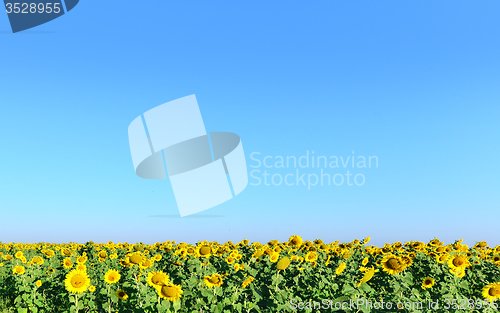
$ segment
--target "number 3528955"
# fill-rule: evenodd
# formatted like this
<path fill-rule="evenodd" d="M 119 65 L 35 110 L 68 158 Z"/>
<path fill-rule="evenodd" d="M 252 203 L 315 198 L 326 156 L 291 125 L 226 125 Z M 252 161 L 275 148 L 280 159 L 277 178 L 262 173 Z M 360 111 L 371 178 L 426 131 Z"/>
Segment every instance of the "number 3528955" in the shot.
<path fill-rule="evenodd" d="M 29 14 L 38 13 L 38 14 L 43 13 L 49 13 L 47 14 L 53 13 L 57 14 L 61 12 L 61 3 L 6 3 L 6 12 L 10 14 L 11 13 Z"/>

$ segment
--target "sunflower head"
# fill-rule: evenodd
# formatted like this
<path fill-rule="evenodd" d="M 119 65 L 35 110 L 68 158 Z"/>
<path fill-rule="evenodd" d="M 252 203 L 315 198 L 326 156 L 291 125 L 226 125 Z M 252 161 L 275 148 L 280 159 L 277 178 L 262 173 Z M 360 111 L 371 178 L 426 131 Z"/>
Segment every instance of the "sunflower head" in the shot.
<path fill-rule="evenodd" d="M 182 289 L 180 285 L 170 284 L 166 284 L 168 285 L 164 285 L 157 289 L 159 297 L 167 300 L 170 301 L 174 302 L 180 299 L 182 293 L 183 293 Z"/>
<path fill-rule="evenodd" d="M 435 285 L 435 280 L 433 278 L 429 277 L 425 277 L 423 280 L 422 285 L 422 289 L 430 288 Z"/>
<path fill-rule="evenodd" d="M 25 267 L 23 266 L 18 266 L 20 265 L 13 267 L 13 273 L 17 275 L 21 275 L 25 273 Z"/>
<path fill-rule="evenodd" d="M 346 263 L 344 262 L 340 264 L 336 270 L 336 274 L 339 275 L 342 273 L 346 266 Z"/>
<path fill-rule="evenodd" d="M 210 276 L 206 276 L 204 277 L 204 281 L 207 287 L 211 288 L 216 286 L 219 287 L 223 284 L 222 276 L 218 274 L 215 273 Z"/>
<path fill-rule="evenodd" d="M 305 257 L 305 261 L 308 262 L 312 262 L 316 261 L 316 260 L 318 256 L 318 255 L 315 251 L 311 251 L 307 253 Z"/>
<path fill-rule="evenodd" d="M 283 257 L 285 258 L 280 259 L 277 264 L 277 269 L 280 270 L 284 270 L 288 267 L 290 263 L 290 259 L 287 257 Z"/>
<path fill-rule="evenodd" d="M 116 283 L 120 280 L 121 276 L 118 271 L 117 271 L 113 269 L 109 269 L 104 276 L 104 279 L 107 284 L 112 284 Z"/>
<path fill-rule="evenodd" d="M 439 255 L 436 257 L 438 263 L 443 263 L 447 261 L 449 257 L 450 256 L 446 253 Z"/>
<path fill-rule="evenodd" d="M 148 273 L 147 281 L 149 285 L 156 288 L 157 287 L 161 287 L 161 286 L 169 284 L 169 275 L 168 275 L 161 271 L 156 271 L 158 272 L 152 272 Z"/>
<path fill-rule="evenodd" d="M 198 250 L 198 254 L 199 253 L 201 257 L 209 257 L 211 255 L 212 251 L 212 247 L 206 244 L 205 244 L 201 246 L 200 246 Z"/>
<path fill-rule="evenodd" d="M 396 274 L 397 274 L 404 270 L 405 267 L 403 261 L 398 257 L 394 255 L 386 255 L 381 262 L 384 271 L 391 275 Z"/>
<path fill-rule="evenodd" d="M 67 290 L 72 293 L 81 293 L 85 291 L 90 285 L 90 279 L 87 274 L 86 272 L 78 270 L 73 270 L 66 275 L 65 284 Z"/>
<path fill-rule="evenodd" d="M 293 246 L 294 247 L 300 247 L 302 245 L 303 241 L 303 240 L 300 236 L 296 235 L 294 235 L 289 238 L 289 245 Z"/>
<path fill-rule="evenodd" d="M 242 284 L 242 287 L 245 288 L 253 281 L 254 281 L 254 278 L 252 276 L 248 276 Z"/>
<path fill-rule="evenodd" d="M 129 263 L 133 264 L 137 264 L 138 265 L 143 263 L 144 258 L 140 253 L 136 252 L 136 253 L 131 254 L 128 259 Z"/>
<path fill-rule="evenodd" d="M 73 264 L 73 263 L 70 258 L 65 258 L 62 263 L 63 263 L 62 265 L 67 269 L 68 269 L 72 268 Z"/>
<path fill-rule="evenodd" d="M 459 254 L 451 257 L 448 261 L 448 263 L 449 267 L 453 269 L 464 268 L 470 265 L 466 256 L 461 254 Z"/>
<path fill-rule="evenodd" d="M 500 299 L 500 283 L 491 283 L 493 284 L 486 285 L 482 290 L 482 294 L 484 298 L 489 300 L 492 301 L 498 299 Z"/>
<path fill-rule="evenodd" d="M 115 293 L 118 298 L 122 300 L 127 300 L 128 298 L 128 296 L 124 290 L 120 289 L 115 292 L 117 293 Z"/>

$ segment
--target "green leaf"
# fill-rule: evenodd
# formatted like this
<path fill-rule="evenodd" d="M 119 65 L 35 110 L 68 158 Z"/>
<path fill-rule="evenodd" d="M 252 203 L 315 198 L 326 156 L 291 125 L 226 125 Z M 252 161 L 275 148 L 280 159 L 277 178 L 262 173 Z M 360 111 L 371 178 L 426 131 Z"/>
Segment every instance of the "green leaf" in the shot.
<path fill-rule="evenodd" d="M 373 292 L 374 290 L 374 289 L 370 287 L 367 283 L 362 283 L 358 288 L 359 290 L 367 292 Z"/>
<path fill-rule="evenodd" d="M 413 288 L 411 292 L 413 292 L 411 293 L 417 297 L 420 297 L 420 291 L 417 289 Z"/>
<path fill-rule="evenodd" d="M 461 287 L 467 290 L 468 292 L 469 290 L 469 284 L 466 280 L 462 280 L 459 285 Z"/>
<path fill-rule="evenodd" d="M 177 300 L 178 301 L 173 302 L 173 307 L 176 312 L 181 308 L 181 301 Z"/>
<path fill-rule="evenodd" d="M 201 289 L 201 293 L 203 297 L 210 297 L 208 296 L 213 295 L 212 291 L 207 289 Z"/>
<path fill-rule="evenodd" d="M 84 308 L 84 303 L 81 301 L 79 301 L 77 307 L 79 310 Z"/>

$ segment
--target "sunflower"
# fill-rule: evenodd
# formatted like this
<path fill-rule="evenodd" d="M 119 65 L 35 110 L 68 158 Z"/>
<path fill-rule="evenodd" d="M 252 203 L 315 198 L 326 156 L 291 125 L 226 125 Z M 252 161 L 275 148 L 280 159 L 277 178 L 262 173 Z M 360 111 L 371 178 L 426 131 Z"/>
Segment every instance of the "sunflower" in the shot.
<path fill-rule="evenodd" d="M 81 293 L 85 291 L 90 285 L 90 279 L 85 271 L 73 270 L 66 275 L 65 284 L 67 290 L 72 293 Z"/>
<path fill-rule="evenodd" d="M 146 269 L 152 266 L 153 265 L 153 261 L 152 261 L 148 259 L 144 259 L 142 263 L 138 266 L 142 269 Z"/>
<path fill-rule="evenodd" d="M 356 287 L 359 287 L 362 283 L 366 283 L 375 275 L 373 274 L 379 271 L 377 268 L 376 271 L 373 266 L 370 268 L 362 267 L 361 266 L 360 271 L 364 272 L 363 276 L 360 280 Z"/>
<path fill-rule="evenodd" d="M 99 250 L 98 257 L 104 259 L 108 256 L 106 251 L 102 250 L 100 252 Z"/>
<path fill-rule="evenodd" d="M 389 275 L 397 274 L 404 270 L 405 267 L 404 264 L 400 258 L 394 255 L 391 254 L 386 256 L 382 259 L 381 264 L 383 268 L 383 271 L 386 271 Z"/>
<path fill-rule="evenodd" d="M 65 248 L 61 250 L 61 254 L 64 256 L 71 256 L 71 251 L 69 249 Z"/>
<path fill-rule="evenodd" d="M 457 255 L 450 256 L 452 257 L 448 260 L 448 264 L 451 269 L 457 269 L 464 268 L 470 266 L 470 264 L 466 256 L 462 254 L 457 254 Z"/>
<path fill-rule="evenodd" d="M 216 286 L 220 287 L 223 283 L 222 276 L 218 274 L 215 273 L 210 276 L 206 276 L 204 277 L 204 281 L 207 287 L 211 287 L 209 288 Z"/>
<path fill-rule="evenodd" d="M 346 267 L 346 263 L 344 262 L 340 264 L 336 270 L 336 275 L 340 275 Z"/>
<path fill-rule="evenodd" d="M 75 267 L 77 270 L 86 271 L 86 266 L 83 264 L 77 264 L 77 266 Z"/>
<path fill-rule="evenodd" d="M 269 259 L 270 261 L 270 262 L 274 263 L 278 261 L 279 257 L 280 254 L 275 252 L 273 252 Z"/>
<path fill-rule="evenodd" d="M 48 249 L 49 250 L 45 250 L 43 253 L 47 256 L 46 257 L 50 258 L 54 256 L 55 254 L 56 253 L 52 250 Z"/>
<path fill-rule="evenodd" d="M 319 244 L 319 250 L 322 251 L 327 251 L 331 248 L 329 246 L 324 243 L 320 243 L 322 244 Z"/>
<path fill-rule="evenodd" d="M 43 258 L 42 258 L 39 256 L 35 256 L 32 260 L 31 262 L 34 264 L 41 265 L 43 265 L 44 261 Z"/>
<path fill-rule="evenodd" d="M 423 280 L 421 288 L 425 290 L 426 288 L 430 288 L 435 285 L 435 280 L 433 278 L 429 277 L 425 277 Z"/>
<path fill-rule="evenodd" d="M 362 262 L 362 265 L 365 266 L 367 265 L 365 264 L 367 264 L 369 259 L 367 258 L 369 257 L 365 257 Z"/>
<path fill-rule="evenodd" d="M 91 292 L 95 292 L 96 288 L 94 285 L 92 285 L 89 287 L 89 291 Z"/>
<path fill-rule="evenodd" d="M 299 248 L 302 244 L 303 243 L 303 239 L 299 236 L 298 235 L 294 235 L 289 238 L 289 245 L 290 245 L 295 248 Z"/>
<path fill-rule="evenodd" d="M 14 256 L 16 257 L 14 258 L 20 259 L 24 256 L 22 251 L 17 251 L 19 252 L 16 252 Z"/>
<path fill-rule="evenodd" d="M 290 263 L 290 259 L 288 257 L 284 257 L 279 260 L 277 264 L 277 269 L 280 270 L 284 270 L 288 267 Z"/>
<path fill-rule="evenodd" d="M 371 239 L 371 237 L 365 237 L 367 238 L 363 239 L 363 244 L 367 244 Z"/>
<path fill-rule="evenodd" d="M 325 263 L 325 266 L 328 266 L 330 261 L 331 255 L 328 255 L 327 259 Z"/>
<path fill-rule="evenodd" d="M 71 269 L 73 267 L 73 263 L 70 258 L 65 258 L 63 262 L 62 263 L 63 266 L 67 269 Z"/>
<path fill-rule="evenodd" d="M 147 281 L 149 285 L 156 288 L 165 285 L 169 284 L 169 275 L 166 274 L 161 271 L 156 271 L 158 272 L 149 272 L 148 274 Z"/>
<path fill-rule="evenodd" d="M 490 300 L 490 302 L 491 302 L 496 299 L 500 299 L 500 283 L 491 283 L 493 284 L 486 285 L 482 290 L 482 294 L 484 298 Z"/>
<path fill-rule="evenodd" d="M 456 268 L 448 270 L 451 272 L 449 273 L 451 273 L 458 277 L 462 277 L 465 276 L 465 268 L 459 267 L 461 268 Z"/>
<path fill-rule="evenodd" d="M 143 255 L 139 252 L 135 252 L 135 253 L 129 255 L 127 258 L 128 263 L 131 263 L 132 265 L 136 264 L 138 265 L 143 263 L 144 259 Z"/>
<path fill-rule="evenodd" d="M 242 287 L 245 288 L 252 282 L 254 281 L 254 278 L 251 276 L 250 276 L 246 278 L 242 284 Z"/>
<path fill-rule="evenodd" d="M 42 283 L 41 280 L 37 280 L 35 284 L 36 284 L 37 287 L 41 287 Z"/>
<path fill-rule="evenodd" d="M 132 265 L 129 261 L 129 258 L 125 258 L 127 259 L 120 259 L 119 261 L 121 266 L 125 267 L 129 267 L 133 265 L 133 263 Z"/>
<path fill-rule="evenodd" d="M 407 267 L 411 266 L 413 262 L 411 258 L 407 255 L 405 255 L 401 257 L 401 261 L 403 262 L 405 267 Z"/>
<path fill-rule="evenodd" d="M 21 275 L 25 273 L 25 267 L 23 266 L 18 266 L 20 265 L 13 267 L 13 273 L 19 275 Z"/>
<path fill-rule="evenodd" d="M 104 279 L 107 284 L 112 284 L 116 283 L 120 280 L 121 276 L 118 271 L 117 271 L 113 269 L 109 269 L 104 276 Z"/>
<path fill-rule="evenodd" d="M 312 262 L 316 261 L 316 260 L 318 257 L 317 253 L 313 251 L 311 251 L 307 253 L 305 257 L 305 261 L 308 262 Z"/>
<path fill-rule="evenodd" d="M 429 242 L 429 245 L 434 246 L 436 246 L 442 243 L 440 241 L 439 239 L 433 239 L 433 240 Z"/>
<path fill-rule="evenodd" d="M 122 300 L 126 300 L 128 299 L 128 295 L 126 294 L 124 290 L 120 289 L 115 292 L 117 293 L 115 293 L 118 298 Z"/>
<path fill-rule="evenodd" d="M 88 259 L 88 257 L 86 256 L 81 256 L 76 258 L 76 262 L 79 264 L 85 264 Z"/>
<path fill-rule="evenodd" d="M 438 263 L 443 263 L 447 261 L 449 259 L 450 255 L 447 253 L 443 253 L 445 254 L 439 255 L 437 256 L 436 259 Z"/>
<path fill-rule="evenodd" d="M 170 284 L 166 285 L 164 285 L 157 289 L 159 297 L 165 299 L 169 301 L 175 302 L 176 300 L 180 299 L 182 293 L 183 293 L 182 289 L 180 285 Z"/>
<path fill-rule="evenodd" d="M 437 253 L 444 253 L 446 250 L 446 248 L 442 246 L 439 246 L 437 247 L 433 250 Z"/>
<path fill-rule="evenodd" d="M 226 258 L 227 265 L 228 263 L 229 265 L 234 263 L 235 261 L 235 259 L 229 256 Z"/>

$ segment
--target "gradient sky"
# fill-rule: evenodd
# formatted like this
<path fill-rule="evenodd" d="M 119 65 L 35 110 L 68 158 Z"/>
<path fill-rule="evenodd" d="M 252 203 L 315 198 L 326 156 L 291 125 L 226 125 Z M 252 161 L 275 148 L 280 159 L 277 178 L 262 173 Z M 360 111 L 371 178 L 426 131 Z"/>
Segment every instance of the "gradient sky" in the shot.
<path fill-rule="evenodd" d="M 499 1 L 289 1 L 159 1 L 148 3 L 82 0 L 69 14 L 35 28 L 12 35 L 6 14 L 0 14 L 0 169 L 0 241 L 5 242 L 146 242 L 215 240 L 222 242 L 286 240 L 294 233 L 306 239 L 345 242 L 370 236 L 374 245 L 415 240 L 427 242 L 436 237 L 449 244 L 459 239 L 470 245 L 485 239 L 491 246 L 500 244 L 498 229 L 500 214 L 500 39 Z M 255 169 L 251 154 L 258 151 L 263 156 L 304 156 L 307 152 L 327 156 L 378 156 L 378 168 L 325 169 L 329 174 L 362 173 L 366 180 L 363 186 L 258 186 L 250 185 L 238 196 L 214 208 L 189 217 L 180 218 L 169 180 L 146 180 L 135 175 L 126 132 L 133 119 L 153 107 L 192 94 L 196 95 L 207 131 L 229 131 L 241 136 L 249 173 Z M 295 173 L 296 168 L 270 169 L 271 174 Z M 319 169 L 308 168 L 301 173 L 318 173 Z"/>

